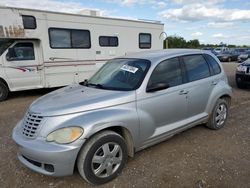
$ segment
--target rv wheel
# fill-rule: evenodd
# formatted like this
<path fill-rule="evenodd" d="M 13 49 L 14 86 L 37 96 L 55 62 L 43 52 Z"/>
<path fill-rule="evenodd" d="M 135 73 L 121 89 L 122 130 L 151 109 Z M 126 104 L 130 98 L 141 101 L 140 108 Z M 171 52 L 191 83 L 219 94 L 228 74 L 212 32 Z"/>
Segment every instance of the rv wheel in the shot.
<path fill-rule="evenodd" d="M 0 102 L 5 100 L 8 96 L 9 90 L 7 86 L 2 82 L 0 80 Z"/>

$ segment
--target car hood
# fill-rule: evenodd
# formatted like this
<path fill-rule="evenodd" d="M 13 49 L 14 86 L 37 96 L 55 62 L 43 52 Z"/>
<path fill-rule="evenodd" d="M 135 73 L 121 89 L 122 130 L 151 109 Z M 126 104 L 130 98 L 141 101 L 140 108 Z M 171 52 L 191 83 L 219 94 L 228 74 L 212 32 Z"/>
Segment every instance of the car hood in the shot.
<path fill-rule="evenodd" d="M 249 59 L 245 61 L 244 61 L 242 65 L 249 66 L 250 66 L 250 59 Z"/>
<path fill-rule="evenodd" d="M 115 91 L 99 89 L 95 88 L 87 87 L 80 85 L 75 85 L 73 86 L 68 86 L 55 91 L 48 94 L 38 99 L 32 103 L 29 109 L 30 112 L 39 114 L 42 116 L 54 116 L 68 114 L 93 110 L 104 108 L 135 101 L 135 91 Z"/>

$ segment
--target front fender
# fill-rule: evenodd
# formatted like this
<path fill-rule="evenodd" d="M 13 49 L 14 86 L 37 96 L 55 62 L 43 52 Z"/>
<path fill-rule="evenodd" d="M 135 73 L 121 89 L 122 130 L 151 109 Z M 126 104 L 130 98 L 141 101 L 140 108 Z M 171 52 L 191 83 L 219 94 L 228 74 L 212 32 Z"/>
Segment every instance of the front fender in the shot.
<path fill-rule="evenodd" d="M 133 103 L 125 104 L 113 107 L 87 112 L 61 116 L 52 117 L 48 117 L 48 118 L 44 124 L 41 129 L 40 135 L 43 137 L 47 137 L 48 134 L 53 131 L 60 128 L 72 126 L 78 126 L 83 128 L 84 132 L 80 139 L 86 139 L 90 137 L 100 131 L 112 127 L 119 126 L 127 129 L 131 135 L 135 148 L 139 143 L 139 122 L 137 113 L 134 102 Z"/>

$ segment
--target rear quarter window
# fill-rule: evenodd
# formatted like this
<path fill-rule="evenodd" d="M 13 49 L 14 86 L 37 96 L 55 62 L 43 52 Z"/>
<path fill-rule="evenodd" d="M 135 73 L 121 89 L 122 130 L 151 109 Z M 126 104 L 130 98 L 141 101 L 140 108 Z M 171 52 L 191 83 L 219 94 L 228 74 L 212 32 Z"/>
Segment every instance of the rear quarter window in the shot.
<path fill-rule="evenodd" d="M 212 70 L 212 75 L 220 74 L 221 73 L 221 69 L 218 63 L 211 55 L 205 54 L 204 55 L 205 57 L 210 66 L 211 66 Z"/>

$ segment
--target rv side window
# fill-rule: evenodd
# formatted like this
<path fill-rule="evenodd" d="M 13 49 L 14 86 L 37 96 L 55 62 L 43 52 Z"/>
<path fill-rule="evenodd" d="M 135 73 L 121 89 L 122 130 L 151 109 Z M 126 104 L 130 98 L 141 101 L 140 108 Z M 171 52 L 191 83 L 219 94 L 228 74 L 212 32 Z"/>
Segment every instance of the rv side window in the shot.
<path fill-rule="evenodd" d="M 35 60 L 35 57 L 33 43 L 23 42 L 22 43 L 18 43 L 13 46 L 15 47 L 10 48 L 9 51 L 6 56 L 8 61 L 16 61 L 31 60 Z"/>
<path fill-rule="evenodd" d="M 37 25 L 36 24 L 36 18 L 33 16 L 22 15 L 23 25 L 24 29 L 36 29 Z"/>
<path fill-rule="evenodd" d="M 90 33 L 88 30 L 80 30 L 66 29 L 54 28 L 50 28 L 49 31 L 50 44 L 51 48 L 59 49 L 62 48 L 91 48 Z"/>
<path fill-rule="evenodd" d="M 72 47 L 75 48 L 90 48 L 90 32 L 86 30 L 73 30 L 71 31 L 72 35 L 71 37 L 72 41 Z"/>
<path fill-rule="evenodd" d="M 118 45 L 118 37 L 104 36 L 100 36 L 99 39 L 99 45 L 103 47 L 117 47 Z"/>
<path fill-rule="evenodd" d="M 151 34 L 147 33 L 140 33 L 139 36 L 139 48 L 144 49 L 150 49 L 151 47 Z"/>

